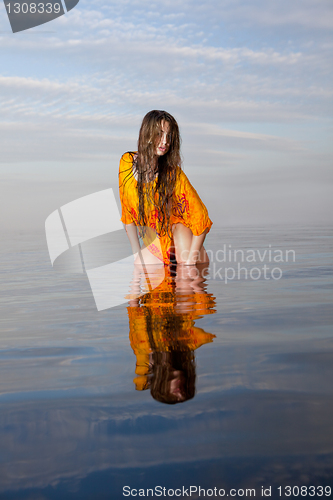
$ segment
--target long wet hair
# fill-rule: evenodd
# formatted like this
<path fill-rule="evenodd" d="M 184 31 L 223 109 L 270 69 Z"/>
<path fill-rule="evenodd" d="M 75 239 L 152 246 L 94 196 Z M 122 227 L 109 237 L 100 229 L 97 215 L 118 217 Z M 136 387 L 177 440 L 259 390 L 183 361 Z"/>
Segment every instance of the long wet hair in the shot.
<path fill-rule="evenodd" d="M 157 401 L 168 404 L 175 404 L 180 402 L 184 402 L 194 397 L 195 393 L 196 370 L 194 353 L 190 349 L 186 341 L 182 339 L 183 334 L 186 329 L 186 319 L 185 315 L 174 313 L 171 307 L 162 307 L 159 314 L 154 313 L 152 309 L 148 306 L 143 308 L 144 312 L 144 318 L 149 344 L 152 351 L 152 365 L 150 369 L 149 382 L 152 397 Z M 182 398 L 180 400 L 170 392 L 170 383 L 174 375 L 174 370 L 182 372 Z M 167 350 L 163 350 L 163 345 L 154 338 L 154 330 L 160 332 L 158 336 L 162 339 L 162 343 Z M 170 300 L 169 291 L 164 294 L 163 300 Z"/>
<path fill-rule="evenodd" d="M 195 396 L 195 392 L 196 370 L 194 352 L 189 350 L 184 351 L 154 352 L 152 356 L 153 362 L 150 386 L 151 394 L 154 399 L 162 403 L 169 404 L 175 404 L 187 401 L 191 399 Z M 181 401 L 170 392 L 170 383 L 173 377 L 174 370 L 180 371 L 183 377 L 182 396 Z"/>
<path fill-rule="evenodd" d="M 157 220 L 156 231 L 160 237 L 167 234 L 171 236 L 170 220 L 172 201 L 172 197 L 179 171 L 176 167 L 181 167 L 180 143 L 181 143 L 178 125 L 174 117 L 165 111 L 153 110 L 146 114 L 143 119 L 139 134 L 137 155 L 134 159 L 133 169 L 137 179 L 137 187 L 139 200 L 138 213 L 138 225 L 142 227 L 148 226 L 148 220 L 147 207 L 155 207 Z M 169 148 L 166 154 L 162 156 L 158 156 L 157 171 L 152 171 L 156 157 L 156 148 L 162 134 L 162 122 L 167 122 L 169 125 Z M 155 172 L 157 176 L 156 185 L 152 181 L 155 176 Z"/>

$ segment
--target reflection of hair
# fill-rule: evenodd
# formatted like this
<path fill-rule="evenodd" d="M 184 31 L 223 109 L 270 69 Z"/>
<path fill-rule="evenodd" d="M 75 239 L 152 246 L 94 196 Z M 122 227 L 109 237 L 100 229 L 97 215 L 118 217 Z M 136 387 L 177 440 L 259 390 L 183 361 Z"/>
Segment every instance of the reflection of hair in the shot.
<path fill-rule="evenodd" d="M 154 399 L 160 402 L 170 404 L 175 404 L 179 402 L 183 402 L 193 398 L 195 394 L 195 380 L 196 376 L 195 367 L 195 360 L 193 351 L 173 351 L 169 352 L 154 352 L 152 356 L 153 358 L 153 364 L 151 382 L 151 394 Z M 173 378 L 173 371 L 178 371 L 182 372 L 182 395 L 183 397 L 180 401 L 175 395 L 170 392 L 170 383 Z"/>
<path fill-rule="evenodd" d="M 154 313 L 150 307 L 144 307 L 147 332 L 149 343 L 152 350 L 152 366 L 150 372 L 150 387 L 152 397 L 158 401 L 169 404 L 173 404 L 186 401 L 194 397 L 195 393 L 195 378 L 196 378 L 194 353 L 189 348 L 187 342 L 181 339 L 184 326 L 185 319 L 183 315 L 177 314 L 170 308 L 162 308 L 163 312 L 161 316 Z M 174 377 L 175 370 L 181 372 L 182 384 L 181 392 L 182 396 L 181 400 L 171 393 L 170 386 L 171 381 Z M 160 332 L 156 339 L 153 332 Z M 168 292 L 163 300 L 167 300 Z M 142 297 L 143 301 L 146 297 Z"/>
<path fill-rule="evenodd" d="M 148 226 L 147 215 L 145 207 L 148 205 L 156 207 L 158 220 L 157 229 L 159 235 L 170 234 L 171 230 L 169 226 L 170 210 L 172 197 L 177 177 L 177 166 L 181 167 L 180 146 L 180 137 L 178 125 L 174 117 L 165 111 L 152 110 L 143 119 L 139 134 L 138 145 L 138 153 L 134 165 L 134 169 L 137 176 L 137 186 L 139 199 L 138 214 L 138 225 L 143 227 Z M 169 125 L 169 148 L 166 154 L 158 157 L 158 174 L 156 186 L 154 190 L 152 182 L 149 182 L 149 174 L 154 166 L 156 158 L 156 148 L 162 133 L 162 122 L 166 121 Z"/>

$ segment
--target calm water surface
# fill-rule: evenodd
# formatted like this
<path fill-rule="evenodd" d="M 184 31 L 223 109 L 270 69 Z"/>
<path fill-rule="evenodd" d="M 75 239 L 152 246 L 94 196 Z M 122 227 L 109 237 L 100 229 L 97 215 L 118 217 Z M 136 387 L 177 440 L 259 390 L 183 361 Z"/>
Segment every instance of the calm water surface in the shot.
<path fill-rule="evenodd" d="M 209 236 L 206 247 L 211 251 L 210 272 L 203 281 L 173 272 L 151 293 L 111 309 L 98 312 L 86 275 L 58 273 L 51 267 L 44 236 L 39 234 L 2 234 L 1 264 L 0 413 L 0 499 L 122 499 L 124 485 L 146 494 L 148 488 L 159 486 L 169 489 L 196 487 L 206 489 L 241 489 L 235 498 L 241 498 L 243 489 L 255 489 L 256 497 L 262 498 L 261 488 L 272 488 L 271 498 L 279 498 L 277 487 L 294 486 L 333 486 L 333 428 L 332 229 L 327 227 L 253 228 L 215 229 Z M 192 498 L 201 498 L 193 489 Z"/>

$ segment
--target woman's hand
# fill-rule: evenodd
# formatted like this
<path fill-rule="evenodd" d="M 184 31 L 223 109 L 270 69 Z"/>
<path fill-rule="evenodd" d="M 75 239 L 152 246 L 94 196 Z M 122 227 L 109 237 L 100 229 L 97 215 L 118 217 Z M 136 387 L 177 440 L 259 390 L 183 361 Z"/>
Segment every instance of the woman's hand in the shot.
<path fill-rule="evenodd" d="M 183 263 L 183 265 L 190 266 L 195 266 L 197 261 L 197 260 L 195 261 L 191 260 L 187 260 L 187 261 Z"/>

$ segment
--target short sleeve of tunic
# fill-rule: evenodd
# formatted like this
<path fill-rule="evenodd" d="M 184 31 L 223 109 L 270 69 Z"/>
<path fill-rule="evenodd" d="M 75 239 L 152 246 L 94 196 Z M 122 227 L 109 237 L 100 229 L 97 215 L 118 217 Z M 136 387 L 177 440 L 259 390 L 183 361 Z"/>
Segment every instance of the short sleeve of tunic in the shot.
<path fill-rule="evenodd" d="M 133 164 L 133 157 L 134 153 L 127 152 L 123 155 L 120 160 L 119 171 L 119 194 L 121 203 L 122 211 L 121 221 L 125 224 L 130 224 L 132 223 L 137 224 L 137 214 L 136 210 L 137 204 L 137 198 L 136 181 L 134 177 L 132 168 Z"/>
<path fill-rule="evenodd" d="M 197 236 L 203 233 L 207 228 L 208 232 L 213 224 L 209 217 L 207 209 L 201 200 L 198 194 L 191 184 L 184 172 L 180 169 L 179 177 L 174 191 L 173 202 L 173 207 L 172 222 L 175 223 L 179 222 L 182 223 L 191 230 L 193 234 Z"/>

